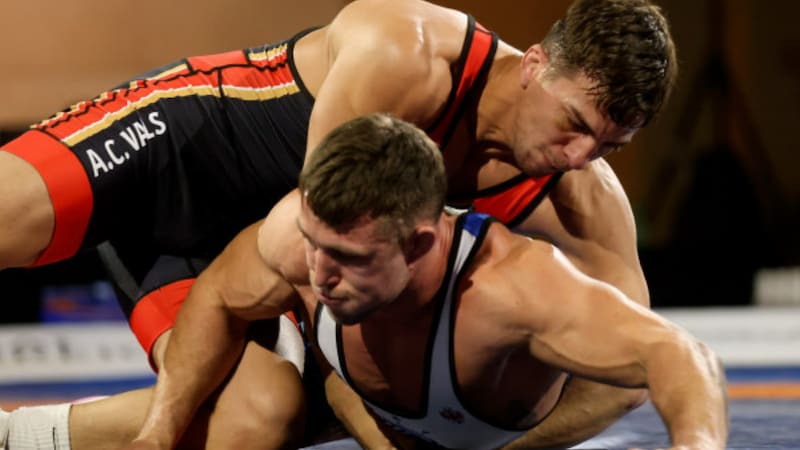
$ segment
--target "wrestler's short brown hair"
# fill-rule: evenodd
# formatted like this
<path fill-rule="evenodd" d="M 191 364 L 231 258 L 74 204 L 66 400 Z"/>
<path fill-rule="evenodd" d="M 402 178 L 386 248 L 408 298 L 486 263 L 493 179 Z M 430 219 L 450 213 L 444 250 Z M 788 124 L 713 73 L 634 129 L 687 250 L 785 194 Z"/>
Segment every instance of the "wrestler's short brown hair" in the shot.
<path fill-rule="evenodd" d="M 646 0 L 576 0 L 568 9 L 566 16 L 555 23 L 541 44 L 549 56 L 553 75 L 574 75 L 582 72 L 597 83 L 592 87 L 598 107 L 620 126 L 635 128 L 646 125 L 659 111 L 671 92 L 677 76 L 676 52 L 667 21 L 659 7 Z"/>
<path fill-rule="evenodd" d="M 393 237 L 402 240 L 407 238 L 419 219 L 437 220 L 444 208 L 447 185 L 445 170 L 440 150 L 426 134 L 413 125 L 385 114 L 369 114 L 349 121 L 330 132 L 313 151 L 300 174 L 299 187 L 313 213 L 333 229 L 350 226 L 363 217 L 383 220 Z"/>

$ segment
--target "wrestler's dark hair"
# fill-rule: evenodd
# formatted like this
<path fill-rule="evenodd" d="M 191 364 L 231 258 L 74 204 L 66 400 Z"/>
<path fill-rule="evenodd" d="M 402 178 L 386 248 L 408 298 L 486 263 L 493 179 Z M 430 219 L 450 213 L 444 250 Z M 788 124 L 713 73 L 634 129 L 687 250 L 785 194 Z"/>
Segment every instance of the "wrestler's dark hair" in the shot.
<path fill-rule="evenodd" d="M 299 187 L 313 213 L 333 229 L 347 228 L 363 217 L 382 220 L 387 225 L 382 232 L 392 233 L 387 236 L 401 241 L 407 238 L 420 219 L 438 220 L 444 207 L 447 188 L 445 169 L 440 150 L 426 134 L 413 125 L 385 114 L 371 114 L 351 120 L 331 131 L 313 151 L 300 174 Z"/>
<path fill-rule="evenodd" d="M 667 21 L 659 7 L 646 0 L 576 0 L 569 8 L 565 17 L 556 22 L 541 43 L 550 58 L 552 74 L 571 76 L 582 72 L 596 83 L 591 89 L 596 98 L 596 105 L 618 125 L 633 128 L 644 126 L 657 114 L 669 96 L 677 76 L 676 52 Z"/>

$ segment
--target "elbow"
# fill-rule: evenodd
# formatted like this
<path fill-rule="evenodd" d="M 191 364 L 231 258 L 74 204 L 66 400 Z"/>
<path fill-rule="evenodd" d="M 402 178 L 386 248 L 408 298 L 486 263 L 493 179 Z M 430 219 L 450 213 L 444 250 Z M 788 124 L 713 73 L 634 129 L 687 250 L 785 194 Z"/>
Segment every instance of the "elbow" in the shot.
<path fill-rule="evenodd" d="M 725 368 L 721 359 L 713 349 L 705 343 L 695 338 L 693 344 L 696 361 L 695 365 L 699 366 L 699 370 L 704 373 L 706 378 L 718 388 L 726 388 L 726 383 Z"/>
<path fill-rule="evenodd" d="M 702 342 L 698 342 L 701 351 L 705 356 L 708 362 L 709 366 L 709 370 L 711 371 L 715 378 L 724 380 L 725 378 L 724 365 L 719 355 L 706 344 Z"/>
<path fill-rule="evenodd" d="M 719 355 L 706 344 L 702 342 L 698 341 L 699 352 L 702 354 L 706 361 L 707 370 L 709 377 L 712 381 L 715 388 L 721 393 L 723 397 L 722 401 L 727 405 L 727 382 L 724 364 Z"/>

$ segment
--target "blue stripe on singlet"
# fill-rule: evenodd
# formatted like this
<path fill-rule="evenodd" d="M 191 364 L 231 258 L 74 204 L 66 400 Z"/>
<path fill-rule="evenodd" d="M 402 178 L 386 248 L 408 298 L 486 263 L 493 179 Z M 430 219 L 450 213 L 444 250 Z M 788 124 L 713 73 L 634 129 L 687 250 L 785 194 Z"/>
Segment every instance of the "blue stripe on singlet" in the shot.
<path fill-rule="evenodd" d="M 490 217 L 486 214 L 473 212 L 466 215 L 463 228 L 471 234 L 477 236 L 480 232 L 482 226 L 485 221 Z"/>

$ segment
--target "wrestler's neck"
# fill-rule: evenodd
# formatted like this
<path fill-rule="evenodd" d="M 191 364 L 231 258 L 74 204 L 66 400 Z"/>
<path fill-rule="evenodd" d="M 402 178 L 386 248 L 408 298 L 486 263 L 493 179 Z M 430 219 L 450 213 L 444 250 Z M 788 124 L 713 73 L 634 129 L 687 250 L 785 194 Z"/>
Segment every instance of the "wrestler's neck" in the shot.
<path fill-rule="evenodd" d="M 496 152 L 511 149 L 511 143 L 507 131 L 513 128 L 514 115 L 521 91 L 519 75 L 519 69 L 521 61 L 521 54 L 510 52 L 496 58 L 487 77 L 487 81 L 474 113 L 475 140 L 477 149 L 491 149 Z"/>
<path fill-rule="evenodd" d="M 519 174 L 509 130 L 513 130 L 518 99 L 521 94 L 519 71 L 521 54 L 509 53 L 494 61 L 485 86 L 476 104 L 468 110 L 462 127 L 458 128 L 444 154 L 449 171 L 449 200 L 456 202 L 473 199 L 475 192 L 494 186 Z"/>
<path fill-rule="evenodd" d="M 408 284 L 401 294 L 391 303 L 372 314 L 368 320 L 374 324 L 389 321 L 393 323 L 400 323 L 404 321 L 417 321 L 425 314 L 432 311 L 435 304 L 437 294 L 447 274 L 449 257 L 452 246 L 456 220 L 457 216 L 444 213 L 436 226 L 435 239 L 429 250 L 422 255 L 413 264 L 411 276 Z"/>

